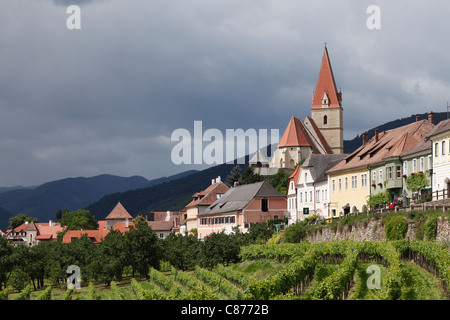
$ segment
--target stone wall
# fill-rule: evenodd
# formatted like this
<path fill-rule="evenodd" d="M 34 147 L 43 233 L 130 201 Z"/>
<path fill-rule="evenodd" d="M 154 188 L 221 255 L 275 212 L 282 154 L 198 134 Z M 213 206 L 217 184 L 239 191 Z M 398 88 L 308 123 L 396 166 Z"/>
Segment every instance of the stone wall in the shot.
<path fill-rule="evenodd" d="M 371 241 L 386 240 L 386 237 L 383 224 L 381 220 L 372 220 L 368 222 L 358 222 L 351 226 L 346 226 L 341 229 L 337 228 L 333 229 L 328 227 L 324 227 L 321 229 L 316 230 L 307 234 L 307 239 L 311 242 L 316 242 L 339 241 L 344 240 L 367 241 Z M 441 241 L 444 239 L 450 239 L 450 220 L 439 218 L 438 221 L 436 241 Z M 414 223 L 410 221 L 408 224 L 408 228 L 406 238 L 412 240 L 416 238 L 416 227 Z"/>

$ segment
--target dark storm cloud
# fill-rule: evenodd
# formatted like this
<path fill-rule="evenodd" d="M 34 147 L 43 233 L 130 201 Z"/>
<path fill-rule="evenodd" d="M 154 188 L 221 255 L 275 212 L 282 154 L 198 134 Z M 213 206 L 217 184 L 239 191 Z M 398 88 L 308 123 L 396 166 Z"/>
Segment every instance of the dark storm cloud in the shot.
<path fill-rule="evenodd" d="M 446 70 L 448 45 L 442 38 L 442 30 L 449 30 L 449 5 L 436 1 L 378 1 L 382 11 L 381 30 L 369 31 L 366 26 L 368 1 L 296 1 L 234 0 L 212 1 L 201 0 L 147 1 L 97 0 L 87 1 L 43 0 L 39 1 L 9 0 L 4 3 L 0 16 L 0 137 L 0 186 L 19 184 L 35 184 L 62 177 L 106 173 L 125 175 L 140 174 L 152 179 L 185 169 L 172 165 L 170 158 L 172 130 L 184 128 L 192 132 L 194 120 L 203 120 L 203 129 L 279 129 L 282 133 L 291 116 L 303 117 L 310 114 L 311 95 L 315 88 L 325 41 L 327 42 L 337 84 L 343 93 L 345 139 L 350 139 L 366 130 L 390 120 L 428 111 L 443 111 L 450 85 Z M 81 7 L 81 30 L 67 30 L 66 6 L 77 4 Z"/>

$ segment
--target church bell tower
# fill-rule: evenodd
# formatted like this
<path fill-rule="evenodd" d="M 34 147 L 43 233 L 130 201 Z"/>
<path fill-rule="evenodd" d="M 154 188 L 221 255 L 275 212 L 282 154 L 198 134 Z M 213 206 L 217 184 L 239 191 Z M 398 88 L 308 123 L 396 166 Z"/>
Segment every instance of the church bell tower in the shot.
<path fill-rule="evenodd" d="M 342 93 L 338 92 L 335 81 L 328 53 L 326 45 L 325 46 L 324 53 L 315 92 L 313 93 L 312 98 L 311 116 L 320 131 L 334 154 L 340 154 L 344 153 L 343 136 L 343 118 L 342 97 Z"/>

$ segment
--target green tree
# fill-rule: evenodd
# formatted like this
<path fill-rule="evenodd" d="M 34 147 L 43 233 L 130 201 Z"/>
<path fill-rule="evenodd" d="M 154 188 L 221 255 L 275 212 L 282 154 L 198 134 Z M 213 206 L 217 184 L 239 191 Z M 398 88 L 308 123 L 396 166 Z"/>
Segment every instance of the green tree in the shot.
<path fill-rule="evenodd" d="M 94 216 L 92 216 L 88 210 L 80 209 L 80 210 L 68 212 L 64 212 L 61 219 L 61 225 L 67 226 L 67 230 L 94 230 L 98 229 L 98 223 Z"/>
<path fill-rule="evenodd" d="M 126 258 L 127 264 L 131 267 L 133 278 L 137 271 L 140 275 L 144 275 L 148 278 L 149 267 L 152 267 L 156 269 L 159 268 L 159 262 L 162 257 L 162 252 L 160 243 L 155 232 L 146 224 L 135 227 L 130 227 L 130 230 L 125 233 L 126 245 Z"/>
<path fill-rule="evenodd" d="M 10 274 L 13 269 L 13 264 L 11 258 L 11 256 L 13 252 L 13 247 L 7 243 L 7 239 L 1 236 L 0 237 L 0 290 L 2 290 L 2 284 L 5 288 Z"/>
<path fill-rule="evenodd" d="M 429 185 L 430 183 L 429 179 L 427 178 L 423 172 L 418 172 L 420 173 L 415 173 L 409 176 L 406 180 L 406 185 L 408 189 L 409 190 L 413 192 L 417 192 Z"/>
<path fill-rule="evenodd" d="M 275 175 L 270 176 L 270 184 L 277 190 L 281 193 L 285 194 L 287 189 L 289 178 L 290 175 L 285 172 L 284 170 L 280 169 L 279 169 Z"/>
<path fill-rule="evenodd" d="M 299 221 L 287 227 L 284 233 L 285 235 L 285 242 L 290 243 L 298 243 L 304 240 L 306 236 L 306 227 L 304 222 Z"/>
<path fill-rule="evenodd" d="M 170 264 L 178 269 L 184 270 L 189 269 L 193 269 L 198 262 L 198 258 L 200 253 L 201 243 L 195 236 L 191 235 L 187 235 L 175 234 L 171 233 L 170 235 L 163 240 L 164 260 L 168 261 Z"/>
<path fill-rule="evenodd" d="M 226 178 L 226 184 L 231 187 L 233 187 L 235 183 L 236 182 L 238 182 L 240 184 L 244 183 L 243 182 L 243 179 L 241 171 L 241 167 L 238 165 L 237 165 L 230 171 L 229 175 Z"/>
<path fill-rule="evenodd" d="M 250 226 L 248 233 L 245 235 L 248 241 L 252 243 L 255 242 L 265 242 L 272 237 L 273 233 L 273 231 L 270 226 L 266 223 L 262 222 L 258 223 L 252 223 Z"/>
<path fill-rule="evenodd" d="M 126 266 L 126 243 L 124 235 L 119 230 L 111 230 L 97 247 L 95 259 L 91 260 L 90 271 L 92 272 L 91 277 L 96 279 L 104 283 L 108 286 L 115 279 L 119 281 L 122 280 L 123 272 Z"/>
<path fill-rule="evenodd" d="M 242 178 L 242 183 L 245 184 L 249 184 L 259 182 L 264 180 L 265 178 L 262 176 L 254 172 L 254 168 L 250 166 L 247 166 L 244 172 L 244 174 Z"/>
<path fill-rule="evenodd" d="M 206 237 L 201 248 L 201 264 L 202 266 L 210 269 L 214 267 L 218 264 L 222 264 L 227 265 L 230 263 L 235 263 L 239 261 L 240 246 L 241 246 L 240 240 L 241 238 L 234 234 L 228 235 L 223 232 L 217 233 L 213 233 Z"/>
<path fill-rule="evenodd" d="M 372 209 L 375 209 L 381 206 L 383 206 L 392 202 L 392 197 L 388 190 L 384 190 L 386 191 L 373 195 L 374 194 L 370 195 L 367 201 L 367 206 Z"/>
<path fill-rule="evenodd" d="M 15 216 L 10 218 L 9 219 L 9 225 L 8 229 L 14 229 L 19 226 L 26 222 L 33 222 L 37 223 L 38 221 L 38 219 L 37 218 L 33 218 L 25 214 L 21 213 L 20 213 Z"/>

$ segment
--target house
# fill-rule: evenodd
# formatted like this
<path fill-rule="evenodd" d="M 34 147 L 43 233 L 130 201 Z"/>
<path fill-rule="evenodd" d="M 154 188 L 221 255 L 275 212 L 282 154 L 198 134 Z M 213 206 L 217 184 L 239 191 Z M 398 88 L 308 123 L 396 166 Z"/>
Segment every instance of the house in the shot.
<path fill-rule="evenodd" d="M 422 190 L 422 192 L 431 192 L 432 186 L 433 161 L 432 158 L 432 144 L 430 139 L 425 138 L 415 145 L 412 149 L 401 156 L 402 163 L 402 170 L 401 174 L 402 178 L 403 186 L 401 194 L 402 194 L 402 201 L 404 198 L 417 198 L 417 194 L 413 194 L 413 192 L 407 188 L 406 179 L 410 176 L 417 173 L 424 173 L 426 177 L 430 182 L 429 186 Z M 403 203 L 404 207 L 410 204 L 408 203 Z"/>
<path fill-rule="evenodd" d="M 110 229 L 114 227 L 117 223 L 124 222 L 134 219 L 132 217 L 119 201 L 117 204 L 105 219 L 106 221 L 106 229 Z"/>
<path fill-rule="evenodd" d="M 213 233 L 222 232 L 231 233 L 236 226 L 241 233 L 247 232 L 253 223 L 266 222 L 270 219 L 282 218 L 286 212 L 286 196 L 282 194 L 272 187 L 268 181 L 265 180 L 261 182 L 233 187 L 198 215 L 198 231 L 199 239 L 202 239 Z"/>
<path fill-rule="evenodd" d="M 192 200 L 184 209 L 185 215 L 180 219 L 185 221 L 185 229 L 189 232 L 194 229 L 199 229 L 198 221 L 198 217 L 204 210 L 227 192 L 230 188 L 221 181 L 221 177 L 220 176 L 215 179 L 212 179 L 210 186 L 204 190 L 196 193 L 192 196 Z"/>
<path fill-rule="evenodd" d="M 439 193 L 441 198 L 449 198 L 450 194 L 450 119 L 446 119 L 437 124 L 434 130 L 430 132 L 428 137 L 430 141 L 432 149 L 432 188 L 434 200 L 436 200 L 437 191 Z"/>
<path fill-rule="evenodd" d="M 110 229 L 106 229 L 108 230 L 69 230 L 64 234 L 62 243 L 66 244 L 71 243 L 74 239 L 80 238 L 86 235 L 88 239 L 92 240 L 93 243 L 97 244 L 101 242 L 106 236 L 110 231 Z"/>
<path fill-rule="evenodd" d="M 26 222 L 12 230 L 8 230 L 5 235 L 12 245 L 23 244 L 29 246 L 34 246 L 42 242 L 47 242 L 56 241 L 58 234 L 66 229 L 66 227 L 61 225 L 59 222 L 54 222 L 50 219 L 48 223 L 30 222 Z"/>
<path fill-rule="evenodd" d="M 308 157 L 311 154 L 343 154 L 343 120 L 342 93 L 337 88 L 329 57 L 327 48 L 325 47 L 315 92 L 312 96 L 311 117 L 306 116 L 304 120 L 294 117 L 291 118 L 275 152 L 270 160 L 269 166 L 272 168 L 289 168 L 294 170 L 297 164 Z"/>
<path fill-rule="evenodd" d="M 179 229 L 180 215 L 178 212 L 165 211 L 167 212 L 151 212 L 147 214 L 147 223 L 157 235 L 161 239 L 166 238 L 170 233 L 174 232 L 178 227 Z"/>
<path fill-rule="evenodd" d="M 302 220 L 313 215 L 318 215 L 326 219 L 329 215 L 328 209 L 329 207 L 329 190 L 330 192 L 328 177 L 326 172 L 333 167 L 347 156 L 346 154 L 311 154 L 302 165 L 296 182 L 297 188 L 297 195 L 296 199 L 298 211 L 295 222 L 299 220 Z"/>
<path fill-rule="evenodd" d="M 402 186 L 398 177 L 402 170 L 402 164 L 401 155 L 409 151 L 429 134 L 435 125 L 429 119 L 421 120 L 416 118 L 416 122 L 384 132 L 375 131 L 375 135 L 369 141 L 367 132 L 363 134 L 363 145 L 348 156 L 327 172 L 330 183 L 330 204 L 331 216 L 340 216 L 350 213 L 363 212 L 367 210 L 367 201 L 370 195 L 387 190 L 393 195 L 401 195 Z"/>
<path fill-rule="evenodd" d="M 287 211 L 285 216 L 288 218 L 288 224 L 292 224 L 296 222 L 298 218 L 297 201 L 297 185 L 298 177 L 301 167 L 302 166 L 298 165 L 297 166 L 294 171 L 288 179 L 288 185 L 286 190 L 287 204 Z"/>
<path fill-rule="evenodd" d="M 129 222 L 133 219 L 132 217 L 120 202 L 115 206 L 105 219 L 97 222 L 99 226 L 97 230 L 69 230 L 64 234 L 63 239 L 63 243 L 71 243 L 75 238 L 79 238 L 85 235 L 95 243 L 100 243 L 108 233 L 112 230 L 118 230 L 123 233 L 129 230 L 130 226 L 134 226 L 134 222 Z"/>

